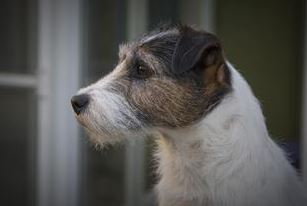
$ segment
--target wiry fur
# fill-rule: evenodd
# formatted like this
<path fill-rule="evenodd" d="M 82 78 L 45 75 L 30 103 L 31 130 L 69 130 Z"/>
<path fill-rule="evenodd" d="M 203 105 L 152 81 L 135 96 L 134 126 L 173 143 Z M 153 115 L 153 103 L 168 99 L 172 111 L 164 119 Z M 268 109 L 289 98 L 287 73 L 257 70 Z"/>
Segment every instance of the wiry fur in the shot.
<path fill-rule="evenodd" d="M 156 30 L 138 40 L 121 46 L 119 54 L 119 62 L 114 71 L 94 84 L 80 90 L 78 94 L 87 94 L 90 98 L 89 105 L 81 112 L 76 114 L 78 121 L 82 124 L 89 134 L 90 139 L 95 143 L 101 145 L 132 139 L 136 136 L 144 136 L 151 133 L 158 133 L 161 137 L 157 139 L 159 149 L 156 155 L 158 159 L 160 180 L 157 187 L 160 206 L 199 206 L 203 205 L 216 206 L 226 205 L 233 206 L 271 206 L 306 205 L 307 201 L 301 184 L 295 171 L 291 166 L 280 148 L 270 139 L 259 104 L 245 80 L 241 76 L 225 59 L 218 40 L 214 35 L 201 31 L 197 31 L 187 27 Z M 141 76 L 136 72 L 140 65 L 145 68 L 145 76 Z"/>
<path fill-rule="evenodd" d="M 91 103 L 90 107 L 85 110 L 81 115 L 76 115 L 79 122 L 85 129 L 88 134 L 91 141 L 102 146 L 106 144 L 110 144 L 122 141 L 130 137 L 133 137 L 137 135 L 145 135 L 149 133 L 146 128 L 142 127 L 142 123 L 133 113 L 133 109 L 129 104 L 124 97 L 114 91 L 116 89 L 112 87 L 112 82 L 116 80 L 116 72 L 113 72 L 105 77 L 104 79 L 98 82 L 80 90 L 79 93 L 81 94 L 85 93 L 89 95 Z"/>
<path fill-rule="evenodd" d="M 238 72 L 230 66 L 233 79 L 233 92 L 226 96 L 219 106 L 210 113 L 199 123 L 188 128 L 173 130 L 161 128 L 161 132 L 164 136 L 159 142 L 159 149 L 158 156 L 160 163 L 159 171 L 161 179 L 157 187 L 161 206 L 176 206 L 180 205 L 189 206 L 211 205 L 252 206 L 271 206 L 306 205 L 307 201 L 302 186 L 297 177 L 296 171 L 292 168 L 281 150 L 269 137 L 259 103 L 252 93 L 248 85 Z"/>

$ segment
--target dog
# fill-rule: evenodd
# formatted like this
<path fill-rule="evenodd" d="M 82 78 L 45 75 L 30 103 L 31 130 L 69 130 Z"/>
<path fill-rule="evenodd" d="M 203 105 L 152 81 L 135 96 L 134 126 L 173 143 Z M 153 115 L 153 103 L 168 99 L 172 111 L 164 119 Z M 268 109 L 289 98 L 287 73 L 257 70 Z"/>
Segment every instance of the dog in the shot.
<path fill-rule="evenodd" d="M 72 106 L 77 120 L 87 132 L 90 140 L 95 144 L 102 146 L 153 134 L 157 136 L 158 152 L 157 150 L 159 182 L 156 187 L 160 206 L 293 206 L 307 205 L 306 194 L 295 170 L 289 163 L 285 154 L 269 136 L 260 106 L 248 84 L 235 68 L 227 61 L 220 42 L 215 35 L 185 25 L 157 29 L 144 35 L 132 42 L 127 43 L 120 46 L 118 64 L 112 72 L 95 83 L 81 89 L 71 100 Z"/>

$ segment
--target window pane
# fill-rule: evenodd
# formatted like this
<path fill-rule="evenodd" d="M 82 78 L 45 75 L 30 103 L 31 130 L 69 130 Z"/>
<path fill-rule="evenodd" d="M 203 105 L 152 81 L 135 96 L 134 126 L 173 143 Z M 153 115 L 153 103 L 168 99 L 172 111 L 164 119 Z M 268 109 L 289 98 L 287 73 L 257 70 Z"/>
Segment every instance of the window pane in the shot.
<path fill-rule="evenodd" d="M 32 205 L 32 190 L 33 186 L 32 181 L 32 171 L 33 167 L 32 156 L 33 149 L 32 148 L 32 142 L 33 138 L 31 134 L 34 133 L 33 127 L 34 123 L 33 114 L 33 95 L 31 91 L 22 89 L 12 89 L 0 88 L 0 112 L 1 116 L 0 121 L 0 160 L 1 164 L 0 177 L 0 181 L 1 205 L 19 206 L 22 205 Z"/>
<path fill-rule="evenodd" d="M 149 0 L 149 28 L 155 28 L 158 24 L 163 23 L 178 23 L 178 22 L 180 18 L 180 1 L 174 0 L 170 0 L 166 2 L 162 0 Z"/>
<path fill-rule="evenodd" d="M 31 71 L 30 58 L 31 58 L 29 44 L 30 46 L 30 36 L 31 26 L 29 23 L 34 12 L 33 4 L 33 0 L 2 0 L 0 4 L 0 30 L 1 28 L 0 37 L 0 72 L 12 72 L 25 73 Z"/>
<path fill-rule="evenodd" d="M 86 1 L 87 15 L 85 39 L 86 51 L 86 62 L 84 68 L 88 69 L 83 73 L 88 77 L 82 81 L 85 85 L 100 78 L 108 72 L 112 70 L 117 61 L 118 45 L 124 41 L 126 26 L 126 8 L 125 1 L 119 0 L 93 0 L 89 1 Z M 124 199 L 124 176 L 125 170 L 124 157 L 124 149 L 118 147 L 114 148 L 108 148 L 107 151 L 95 151 L 94 147 L 85 144 L 86 150 L 86 175 L 84 192 L 85 196 L 83 204 L 87 206 L 98 206 L 102 205 L 114 206 L 123 205 Z"/>
<path fill-rule="evenodd" d="M 126 11 L 125 0 L 114 0 L 116 1 L 108 0 L 101 1 L 99 0 L 92 0 L 87 3 L 87 30 L 85 42 L 87 45 L 87 65 L 88 70 L 84 72 L 88 75 L 89 82 L 90 81 L 96 80 L 113 69 L 113 67 L 117 61 L 118 55 L 118 50 L 119 44 L 125 40 L 126 32 Z"/>

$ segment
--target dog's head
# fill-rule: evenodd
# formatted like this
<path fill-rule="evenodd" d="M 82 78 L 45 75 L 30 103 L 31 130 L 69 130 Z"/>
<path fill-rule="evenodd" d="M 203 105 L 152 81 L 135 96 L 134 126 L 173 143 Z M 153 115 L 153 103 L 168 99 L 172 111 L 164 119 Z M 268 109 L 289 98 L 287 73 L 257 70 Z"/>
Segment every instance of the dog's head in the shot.
<path fill-rule="evenodd" d="M 231 88 L 230 74 L 225 61 L 220 43 L 214 35 L 203 31 L 199 31 L 187 26 L 167 28 L 154 31 L 133 42 L 125 44 L 120 46 L 118 63 L 112 72 L 97 82 L 79 91 L 77 95 L 72 98 L 72 103 L 77 119 L 88 132 L 91 139 L 97 143 L 113 142 L 131 136 L 148 132 L 160 128 L 170 128 L 174 129 L 190 126 L 205 117 L 207 113 L 214 109 Z"/>

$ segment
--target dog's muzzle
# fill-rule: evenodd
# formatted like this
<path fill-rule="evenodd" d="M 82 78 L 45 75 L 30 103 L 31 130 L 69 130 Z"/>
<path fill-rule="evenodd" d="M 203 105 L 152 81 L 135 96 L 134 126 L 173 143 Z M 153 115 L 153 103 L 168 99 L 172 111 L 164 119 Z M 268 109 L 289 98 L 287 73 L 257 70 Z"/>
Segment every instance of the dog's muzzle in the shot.
<path fill-rule="evenodd" d="M 85 110 L 89 103 L 90 99 L 88 95 L 86 94 L 79 94 L 81 95 L 76 95 L 71 98 L 71 102 L 74 112 L 78 115 L 83 111 Z"/>

